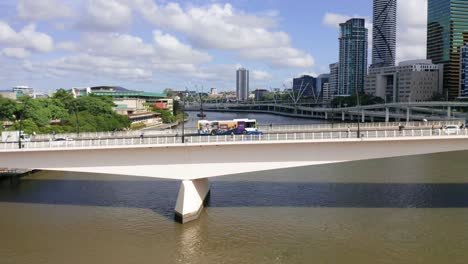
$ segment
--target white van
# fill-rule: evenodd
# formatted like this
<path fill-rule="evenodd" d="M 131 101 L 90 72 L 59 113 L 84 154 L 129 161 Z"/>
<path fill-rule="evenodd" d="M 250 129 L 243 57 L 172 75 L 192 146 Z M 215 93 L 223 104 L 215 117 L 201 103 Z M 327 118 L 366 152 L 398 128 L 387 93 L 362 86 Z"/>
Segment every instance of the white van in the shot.
<path fill-rule="evenodd" d="M 460 132 L 460 128 L 456 125 L 448 125 L 443 128 L 444 133 L 448 135 L 459 134 Z"/>

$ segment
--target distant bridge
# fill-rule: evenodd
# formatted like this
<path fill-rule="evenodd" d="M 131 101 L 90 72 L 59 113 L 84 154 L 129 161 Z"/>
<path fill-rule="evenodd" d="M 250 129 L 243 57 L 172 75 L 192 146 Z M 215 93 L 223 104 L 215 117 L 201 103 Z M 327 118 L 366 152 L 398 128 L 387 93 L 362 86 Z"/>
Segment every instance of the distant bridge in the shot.
<path fill-rule="evenodd" d="M 386 122 L 395 121 L 421 121 L 464 120 L 468 117 L 467 113 L 455 111 L 455 108 L 464 108 L 468 109 L 468 102 L 417 102 L 399 103 L 383 104 L 360 106 L 334 108 L 312 107 L 300 105 L 267 103 L 258 102 L 256 103 L 209 103 L 203 105 L 203 111 L 232 112 L 250 112 L 275 114 L 293 117 L 297 117 L 321 119 L 332 119 L 346 121 L 355 121 L 360 120 L 361 122 L 381 120 Z M 185 108 L 188 111 L 199 111 L 201 106 L 195 105 L 191 105 Z"/>

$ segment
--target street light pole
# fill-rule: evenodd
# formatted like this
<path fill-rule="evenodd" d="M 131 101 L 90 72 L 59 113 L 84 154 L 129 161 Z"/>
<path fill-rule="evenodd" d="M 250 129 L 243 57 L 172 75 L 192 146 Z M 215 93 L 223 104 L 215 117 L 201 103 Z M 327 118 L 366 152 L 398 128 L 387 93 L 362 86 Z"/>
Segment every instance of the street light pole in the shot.
<path fill-rule="evenodd" d="M 185 143 L 185 131 L 184 127 L 185 121 L 185 100 L 184 93 L 182 93 L 182 109 L 181 107 L 182 111 L 182 143 Z"/>
<path fill-rule="evenodd" d="M 19 149 L 22 149 L 22 141 L 21 143 L 22 132 L 23 126 L 22 121 L 26 107 L 30 97 L 27 97 L 25 101 L 23 103 L 23 108 L 20 115 L 19 125 L 18 140 L 18 145 Z"/>
<path fill-rule="evenodd" d="M 357 105 L 358 113 L 361 114 L 359 110 L 360 110 L 360 101 L 359 94 L 358 90 L 356 90 L 357 100 Z M 357 134 L 357 138 L 360 138 L 361 137 L 360 132 L 360 122 L 361 116 L 358 116 L 358 124 L 357 129 L 358 127 Z"/>
<path fill-rule="evenodd" d="M 77 131 L 77 135 L 79 138 L 80 131 L 80 127 L 78 115 L 78 111 L 76 101 L 74 101 L 74 109 L 76 121 Z"/>

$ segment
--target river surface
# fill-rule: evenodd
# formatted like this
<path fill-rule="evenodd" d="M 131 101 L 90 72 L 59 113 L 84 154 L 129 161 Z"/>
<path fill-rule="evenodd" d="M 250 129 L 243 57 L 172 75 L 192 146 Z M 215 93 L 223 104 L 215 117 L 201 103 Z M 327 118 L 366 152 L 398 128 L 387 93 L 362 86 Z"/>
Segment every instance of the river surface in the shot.
<path fill-rule="evenodd" d="M 138 177 L 61 172 L 41 172 L 22 179 L 19 185 L 11 186 L 5 181 L 0 186 L 0 264 L 85 264 L 195 263 L 433 263 L 468 263 L 468 166 L 466 159 L 468 152 L 450 153 L 355 162 L 236 175 L 211 179 L 211 197 L 209 206 L 204 210 L 199 220 L 183 225 L 174 222 L 173 217 L 179 182 Z M 287 123 L 290 118 L 276 117 L 276 123 Z M 223 119 L 230 119 L 233 114 L 225 114 Z"/>

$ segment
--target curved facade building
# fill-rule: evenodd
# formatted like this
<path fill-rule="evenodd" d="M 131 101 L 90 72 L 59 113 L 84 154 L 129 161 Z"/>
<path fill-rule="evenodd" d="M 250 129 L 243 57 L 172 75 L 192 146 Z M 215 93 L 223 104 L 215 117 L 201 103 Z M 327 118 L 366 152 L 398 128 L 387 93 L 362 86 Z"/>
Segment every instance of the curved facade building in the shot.
<path fill-rule="evenodd" d="M 396 23 L 397 19 L 396 15 L 397 11 L 397 0 L 373 0 L 373 38 L 372 61 L 371 67 L 386 67 L 395 65 L 396 43 Z"/>

